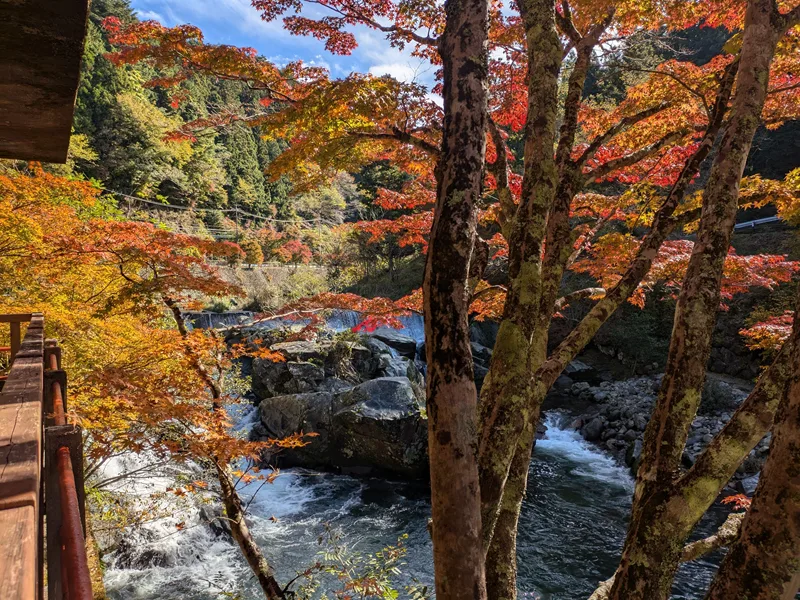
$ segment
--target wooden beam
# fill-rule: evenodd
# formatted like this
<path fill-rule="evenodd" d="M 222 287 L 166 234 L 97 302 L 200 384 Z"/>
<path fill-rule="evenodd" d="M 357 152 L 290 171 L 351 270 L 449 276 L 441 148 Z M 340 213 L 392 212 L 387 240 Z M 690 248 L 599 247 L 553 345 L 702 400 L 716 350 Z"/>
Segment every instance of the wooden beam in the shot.
<path fill-rule="evenodd" d="M 0 314 L 0 323 L 12 323 L 27 322 L 31 321 L 32 315 L 31 313 L 18 313 L 14 314 Z"/>
<path fill-rule="evenodd" d="M 0 158 L 8 158 L 62 163 L 66 161 L 86 30 L 89 0 L 0 0 Z"/>

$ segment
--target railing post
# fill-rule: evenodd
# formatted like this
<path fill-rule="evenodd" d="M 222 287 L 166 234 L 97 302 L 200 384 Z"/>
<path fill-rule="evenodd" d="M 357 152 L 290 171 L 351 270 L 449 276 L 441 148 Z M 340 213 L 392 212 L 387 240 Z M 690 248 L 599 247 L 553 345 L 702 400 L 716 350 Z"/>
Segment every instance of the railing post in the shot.
<path fill-rule="evenodd" d="M 67 582 L 62 580 L 62 574 L 66 573 L 68 577 L 81 577 L 86 568 L 78 568 L 72 563 L 77 560 L 85 562 L 85 498 L 83 474 L 82 434 L 80 426 L 70 425 L 62 425 L 45 428 L 45 498 L 47 529 L 47 544 L 48 600 L 60 600 L 67 596 Z M 77 494 L 77 507 L 71 507 L 69 500 L 61 497 L 61 488 L 60 475 L 71 470 L 72 484 Z M 64 515 L 75 508 L 79 511 L 81 532 L 71 531 L 69 522 L 65 522 Z M 81 539 L 75 540 L 79 551 L 63 554 L 64 532 Z M 67 450 L 71 464 L 59 465 L 59 460 L 64 461 L 66 453 L 63 449 Z"/>
<path fill-rule="evenodd" d="M 10 322 L 10 359 L 12 363 L 19 350 L 21 343 L 21 323 L 18 321 Z"/>
<path fill-rule="evenodd" d="M 54 382 L 60 386 L 63 415 L 67 413 L 67 397 L 66 393 L 67 387 L 67 376 L 65 371 L 61 370 L 46 370 L 44 373 L 43 405 L 45 427 L 49 427 L 60 424 L 56 422 L 56 408 L 54 404 Z"/>
<path fill-rule="evenodd" d="M 61 369 L 61 349 L 58 345 L 56 340 L 52 339 L 47 339 L 44 343 L 44 363 L 45 369 Z M 52 356 L 55 355 L 56 364 L 55 368 L 52 364 Z"/>

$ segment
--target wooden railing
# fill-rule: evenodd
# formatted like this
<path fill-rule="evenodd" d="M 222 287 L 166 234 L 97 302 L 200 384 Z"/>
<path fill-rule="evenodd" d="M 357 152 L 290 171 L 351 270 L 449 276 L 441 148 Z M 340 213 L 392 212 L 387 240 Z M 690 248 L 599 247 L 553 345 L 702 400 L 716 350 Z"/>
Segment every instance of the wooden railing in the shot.
<path fill-rule="evenodd" d="M 35 313 L 28 315 L 0 315 L 0 322 L 11 323 L 11 345 L 4 348 L 11 355 L 10 368 L 0 391 L 0 599 L 5 600 L 31 600 L 44 598 L 45 572 L 48 600 L 91 600 L 92 592 L 86 555 L 82 439 L 81 428 L 66 422 L 66 373 L 60 368 L 61 352 L 55 341 L 44 339 L 43 316 Z M 21 338 L 21 323 L 29 322 L 24 338 Z"/>

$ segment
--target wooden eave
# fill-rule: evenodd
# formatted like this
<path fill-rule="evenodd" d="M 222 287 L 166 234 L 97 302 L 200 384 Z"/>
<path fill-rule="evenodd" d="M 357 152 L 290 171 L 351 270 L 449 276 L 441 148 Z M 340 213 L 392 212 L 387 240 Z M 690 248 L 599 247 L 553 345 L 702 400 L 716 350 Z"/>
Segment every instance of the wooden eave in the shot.
<path fill-rule="evenodd" d="M 7 158 L 62 163 L 66 162 L 86 31 L 89 0 L 0 0 L 0 158 Z"/>

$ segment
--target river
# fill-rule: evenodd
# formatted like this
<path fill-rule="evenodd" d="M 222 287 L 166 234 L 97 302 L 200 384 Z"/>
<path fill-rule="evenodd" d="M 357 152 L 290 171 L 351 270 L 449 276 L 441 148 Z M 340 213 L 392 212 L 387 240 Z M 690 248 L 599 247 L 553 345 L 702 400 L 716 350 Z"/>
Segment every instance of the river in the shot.
<path fill-rule="evenodd" d="M 529 488 L 521 516 L 518 550 L 520 598 L 545 600 L 585 600 L 599 581 L 613 574 L 625 532 L 633 482 L 627 470 L 572 431 L 561 428 L 566 417 L 551 411 L 546 417 L 547 437 L 537 442 L 530 469 Z M 368 479 L 296 469 L 282 472 L 273 484 L 242 486 L 241 495 L 250 502 L 251 528 L 270 561 L 275 565 L 279 581 L 285 582 L 314 562 L 325 523 L 343 532 L 346 545 L 365 554 L 396 542 L 399 536 L 407 534 L 407 553 L 399 584 L 415 581 L 432 584 L 431 545 L 426 526 L 430 511 L 425 488 L 417 484 Z M 149 552 L 161 558 L 136 568 L 121 568 L 112 554 L 104 577 L 110 598 L 122 600 L 207 599 L 224 597 L 261 598 L 260 593 L 237 549 L 223 538 L 215 538 L 194 511 L 145 525 L 135 545 L 138 552 Z M 673 593 L 676 600 L 700 599 L 714 570 L 717 556 L 682 567 Z M 136 481 L 133 491 L 144 495 L 169 484 L 169 478 L 155 478 L 148 482 Z M 709 533 L 725 516 L 713 512 L 701 530 Z M 248 409 L 241 417 L 239 427 L 246 429 L 256 417 L 255 409 Z M 175 531 L 176 518 L 186 522 L 185 530 Z"/>

